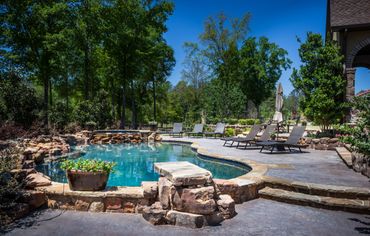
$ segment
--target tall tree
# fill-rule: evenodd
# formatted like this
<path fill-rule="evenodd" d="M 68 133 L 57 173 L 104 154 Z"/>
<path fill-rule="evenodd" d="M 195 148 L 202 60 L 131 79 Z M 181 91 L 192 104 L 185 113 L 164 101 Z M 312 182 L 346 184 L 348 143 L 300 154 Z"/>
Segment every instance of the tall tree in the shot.
<path fill-rule="evenodd" d="M 238 49 L 240 45 L 246 37 L 248 30 L 248 26 L 251 14 L 247 13 L 240 18 L 227 18 L 222 12 L 215 17 L 208 18 L 206 22 L 204 31 L 200 37 L 201 41 L 205 47 L 203 52 L 207 59 L 217 81 L 213 84 L 218 87 L 219 92 L 217 93 L 220 97 L 218 99 L 222 118 L 233 115 L 231 107 L 236 104 L 232 104 L 240 94 L 239 87 L 236 85 L 237 81 L 237 74 L 235 68 L 239 59 Z M 231 87 L 236 91 L 229 92 Z"/>
<path fill-rule="evenodd" d="M 260 116 L 259 109 L 260 104 L 272 95 L 275 88 L 276 83 L 279 79 L 282 73 L 282 70 L 290 67 L 290 61 L 287 57 L 287 52 L 274 43 L 270 43 L 267 38 L 263 37 L 258 39 L 251 37 L 246 40 L 241 48 L 240 53 L 241 60 L 239 69 L 240 73 L 239 81 L 243 92 L 247 98 L 253 102 L 257 109 L 257 115 Z"/>
<path fill-rule="evenodd" d="M 65 19 L 68 15 L 68 6 L 66 2 L 62 1 L 42 0 L 33 0 L 17 1 L 5 0 L 0 6 L 0 18 L 2 23 L 0 27 L 1 36 L 0 37 L 0 43 L 5 50 L 4 56 L 15 66 L 23 69 L 30 75 L 36 76 L 43 86 L 44 100 L 44 126 L 48 126 L 48 118 L 50 87 L 51 79 L 53 74 L 53 70 L 57 65 L 55 64 L 57 53 L 65 27 Z"/>
<path fill-rule="evenodd" d="M 121 96 L 122 100 L 121 129 L 126 125 L 125 119 L 127 104 L 127 98 L 131 100 L 132 122 L 132 127 L 136 129 L 137 125 L 138 106 L 137 103 L 138 96 L 137 91 L 141 91 L 140 87 L 147 82 L 150 74 L 152 75 L 150 81 L 161 72 L 158 71 L 168 70 L 166 73 L 173 67 L 166 66 L 166 61 L 173 61 L 173 56 L 170 60 L 172 51 L 168 47 L 163 38 L 163 33 L 167 30 L 165 23 L 169 16 L 173 10 L 173 4 L 166 1 L 143 1 L 143 2 L 132 0 L 127 1 L 117 0 L 106 14 L 107 20 L 107 33 L 105 39 L 107 49 L 111 57 L 117 62 L 118 68 L 118 73 L 121 81 L 122 91 Z M 164 57 L 158 56 L 160 53 L 164 53 Z M 154 68 L 155 73 L 148 73 Z M 170 54 L 165 52 L 170 50 Z M 129 98 L 126 94 L 130 94 Z"/>
<path fill-rule="evenodd" d="M 184 47 L 186 55 L 185 59 L 183 63 L 184 68 L 181 72 L 181 79 L 186 82 L 189 87 L 194 91 L 194 103 L 192 109 L 192 111 L 195 115 L 194 119 L 199 120 L 200 117 L 204 123 L 205 121 L 205 113 L 204 104 L 205 100 L 203 95 L 207 84 L 211 78 L 211 71 L 206 62 L 206 59 L 202 53 L 198 45 L 194 43 L 185 43 Z"/>
<path fill-rule="evenodd" d="M 328 129 L 330 125 L 339 121 L 343 117 L 345 104 L 343 101 L 345 90 L 345 79 L 343 75 L 343 58 L 338 47 L 331 41 L 324 42 L 321 34 L 308 33 L 305 43 L 298 39 L 301 44 L 299 49 L 299 53 L 302 63 L 299 69 L 294 69 L 291 78 L 294 88 L 302 94 L 299 105 L 305 116 L 316 123 L 321 125 L 323 130 Z"/>

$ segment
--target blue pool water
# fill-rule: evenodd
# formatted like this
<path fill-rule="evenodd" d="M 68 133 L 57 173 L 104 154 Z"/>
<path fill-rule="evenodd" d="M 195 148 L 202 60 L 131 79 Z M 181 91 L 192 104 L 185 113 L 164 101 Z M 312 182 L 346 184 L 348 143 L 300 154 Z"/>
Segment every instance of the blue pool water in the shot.
<path fill-rule="evenodd" d="M 92 145 L 88 146 L 83 150 L 87 153 L 81 158 L 92 159 L 98 159 L 108 161 L 113 161 L 117 163 L 112 174 L 111 172 L 108 182 L 108 186 L 140 186 L 142 181 L 157 181 L 159 176 L 154 170 L 154 162 L 165 162 L 188 161 L 210 171 L 214 178 L 230 179 L 244 174 L 250 171 L 250 168 L 229 163 L 217 161 L 209 158 L 204 158 L 198 157 L 196 153 L 192 151 L 189 145 L 185 145 L 160 143 L 154 144 L 145 144 L 135 145 L 125 144 L 103 145 Z M 60 169 L 58 162 L 41 164 L 36 169 L 51 177 L 53 181 L 62 182 L 66 182 L 65 172 Z"/>

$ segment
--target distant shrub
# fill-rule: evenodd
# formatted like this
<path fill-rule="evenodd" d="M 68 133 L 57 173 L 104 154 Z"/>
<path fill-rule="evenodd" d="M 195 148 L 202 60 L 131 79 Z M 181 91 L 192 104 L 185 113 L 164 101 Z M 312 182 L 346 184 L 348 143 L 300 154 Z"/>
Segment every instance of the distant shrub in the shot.
<path fill-rule="evenodd" d="M 50 120 L 55 127 L 56 128 L 59 130 L 62 129 L 68 124 L 70 120 L 68 108 L 66 103 L 61 101 L 57 101 L 53 106 L 50 111 L 49 116 Z"/>
<path fill-rule="evenodd" d="M 232 118 L 227 118 L 229 119 L 225 119 L 225 123 L 229 124 L 230 125 L 234 125 L 238 123 L 238 119 Z"/>
<path fill-rule="evenodd" d="M 0 222 L 1 222 L 0 226 L 9 223 L 14 220 L 10 213 L 11 213 L 12 209 L 16 204 L 16 202 L 22 195 L 22 190 L 23 184 L 19 177 L 19 176 L 11 174 L 11 170 L 16 168 L 18 163 L 18 154 L 19 150 L 15 149 L 6 149 L 1 151 L 0 152 L 0 200 L 1 198 L 0 205 Z"/>
<path fill-rule="evenodd" d="M 235 134 L 235 130 L 232 128 L 226 128 L 225 132 L 225 136 L 230 137 L 230 136 L 234 136 Z"/>
<path fill-rule="evenodd" d="M 34 87 L 33 87 L 24 80 L 17 75 L 10 72 L 9 74 L 1 78 L 0 79 L 0 121 L 3 120 L 4 121 L 9 120 L 13 121 L 18 124 L 29 127 L 36 119 L 42 105 L 40 97 L 38 96 Z"/>
<path fill-rule="evenodd" d="M 215 124 L 221 121 L 219 120 L 221 119 L 211 117 L 207 117 L 207 123 L 210 124 Z"/>
<path fill-rule="evenodd" d="M 68 124 L 64 127 L 64 132 L 67 133 L 75 133 L 81 131 L 81 127 L 77 124 L 79 123 L 73 122 L 72 122 Z"/>
<path fill-rule="evenodd" d="M 113 118 L 111 112 L 111 106 L 107 91 L 101 90 L 92 101 L 84 101 L 79 103 L 75 108 L 73 116 L 75 121 L 81 126 L 85 128 L 91 128 L 94 121 L 94 128 L 98 128 L 103 129 L 109 127 L 113 124 Z"/>
<path fill-rule="evenodd" d="M 240 125 L 249 125 L 260 124 L 260 120 L 258 119 L 239 119 L 238 122 Z"/>

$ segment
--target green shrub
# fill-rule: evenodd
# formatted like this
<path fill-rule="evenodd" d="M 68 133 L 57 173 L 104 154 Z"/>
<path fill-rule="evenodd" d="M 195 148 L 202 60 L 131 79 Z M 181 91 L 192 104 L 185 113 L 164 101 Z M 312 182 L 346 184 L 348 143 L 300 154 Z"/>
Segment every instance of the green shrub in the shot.
<path fill-rule="evenodd" d="M 235 134 L 235 130 L 232 128 L 226 128 L 225 132 L 225 136 L 230 137 L 230 136 L 234 136 Z"/>
<path fill-rule="evenodd" d="M 230 118 L 226 119 L 225 118 L 225 122 L 230 125 L 233 125 L 238 124 L 238 119 Z"/>
<path fill-rule="evenodd" d="M 89 130 L 91 131 L 96 129 L 97 127 L 97 123 L 93 121 L 89 121 L 85 123 L 85 127 Z"/>
<path fill-rule="evenodd" d="M 61 168 L 68 171 L 73 170 L 78 170 L 88 172 L 101 172 L 99 171 L 110 173 L 113 169 L 116 164 L 115 162 L 110 162 L 98 160 L 83 159 L 79 159 L 77 160 L 66 160 L 61 163 Z"/>
<path fill-rule="evenodd" d="M 108 97 L 108 93 L 101 89 L 92 101 L 85 101 L 81 102 L 75 107 L 73 116 L 75 121 L 81 126 L 85 128 L 91 128 L 92 122 L 95 122 L 94 128 L 105 129 L 113 124 L 113 118 L 111 112 L 111 104 Z"/>
<path fill-rule="evenodd" d="M 70 120 L 68 108 L 65 102 L 59 101 L 57 101 L 53 106 L 50 111 L 49 116 L 50 120 L 55 127 L 55 128 L 59 129 L 63 129 L 69 122 Z"/>
<path fill-rule="evenodd" d="M 238 122 L 240 125 L 249 125 L 260 124 L 260 120 L 258 119 L 239 119 Z"/>
<path fill-rule="evenodd" d="M 22 192 L 23 184 L 18 176 L 12 175 L 10 171 L 16 168 L 18 163 L 18 157 L 19 149 L 6 149 L 1 151 L 0 152 L 0 200 L 1 198 L 0 205 L 0 219 L 1 225 L 9 223 L 13 220 L 7 213 L 16 205 L 16 201 L 22 196 Z"/>
<path fill-rule="evenodd" d="M 11 120 L 15 122 L 24 126 L 30 126 L 36 119 L 40 110 L 42 103 L 40 97 L 37 95 L 36 90 L 17 75 L 13 74 L 10 74 L 5 77 L 0 79 L 0 120 Z"/>
<path fill-rule="evenodd" d="M 344 135 L 340 137 L 343 142 L 350 143 L 353 149 L 358 152 L 364 154 L 370 159 L 370 140 L 369 136 L 370 124 L 370 95 L 361 97 L 355 97 L 353 102 L 352 107 L 358 111 L 356 115 L 357 115 L 358 119 L 356 125 L 357 126 L 352 127 L 348 126 L 344 126 L 340 129 Z"/>
<path fill-rule="evenodd" d="M 215 124 L 221 121 L 220 119 L 211 117 L 207 117 L 207 123 L 210 124 Z"/>

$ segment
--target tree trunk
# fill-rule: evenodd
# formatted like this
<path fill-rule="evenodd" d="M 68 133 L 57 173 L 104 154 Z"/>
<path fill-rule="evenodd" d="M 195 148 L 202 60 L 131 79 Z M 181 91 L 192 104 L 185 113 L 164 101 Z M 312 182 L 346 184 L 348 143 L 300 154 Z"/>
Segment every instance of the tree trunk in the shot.
<path fill-rule="evenodd" d="M 89 98 L 89 92 L 90 82 L 89 69 L 90 65 L 89 56 L 89 49 L 88 45 L 86 45 L 84 51 L 84 96 L 87 101 Z"/>
<path fill-rule="evenodd" d="M 44 71 L 42 76 L 43 76 L 44 95 L 44 124 L 43 124 L 46 129 L 50 128 L 49 127 L 48 113 L 49 93 L 49 79 L 47 73 L 46 75 L 46 71 Z"/>
<path fill-rule="evenodd" d="M 86 31 L 86 37 L 84 38 L 85 42 L 84 49 L 84 95 L 86 100 L 89 100 L 90 98 L 90 92 L 89 94 L 90 88 L 90 44 L 89 46 L 90 32 L 91 28 L 88 19 L 87 21 L 85 17 Z M 89 2 L 87 1 L 83 1 L 83 6 L 86 13 L 90 12 L 89 11 Z"/>
<path fill-rule="evenodd" d="M 110 80 L 111 98 L 111 102 L 112 110 L 111 109 L 113 119 L 115 120 L 116 117 L 115 116 L 114 101 L 114 82 L 112 78 Z"/>
<path fill-rule="evenodd" d="M 65 93 L 66 105 L 67 112 L 69 112 L 69 93 L 68 89 L 69 89 L 68 80 L 68 76 L 67 72 L 64 76 L 65 89 Z"/>
<path fill-rule="evenodd" d="M 51 108 L 53 104 L 52 93 L 52 83 L 50 79 L 49 81 L 49 104 Z"/>
<path fill-rule="evenodd" d="M 137 119 L 136 121 L 137 116 L 136 101 L 135 97 L 135 93 L 134 84 L 132 80 L 131 83 L 131 98 L 132 114 L 132 125 L 131 125 L 133 129 L 137 129 Z"/>
<path fill-rule="evenodd" d="M 157 119 L 156 118 L 156 94 L 155 79 L 153 75 L 153 116 L 155 123 Z"/>
<path fill-rule="evenodd" d="M 126 88 L 125 82 L 123 82 L 122 91 L 122 103 L 121 114 L 120 129 L 125 129 L 126 124 L 125 123 L 125 118 L 126 102 L 126 97 L 125 93 L 126 89 L 125 86 Z"/>
<path fill-rule="evenodd" d="M 261 123 L 262 121 L 262 119 L 260 115 L 260 104 L 255 104 L 257 113 L 257 117 L 260 121 Z"/>

